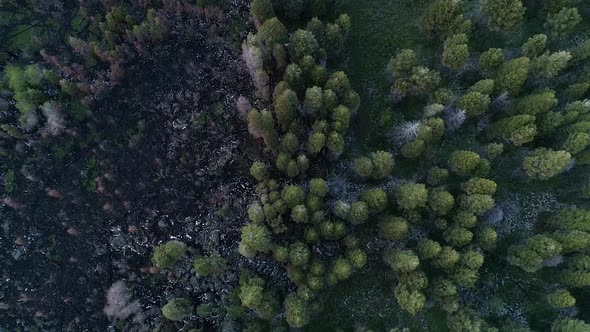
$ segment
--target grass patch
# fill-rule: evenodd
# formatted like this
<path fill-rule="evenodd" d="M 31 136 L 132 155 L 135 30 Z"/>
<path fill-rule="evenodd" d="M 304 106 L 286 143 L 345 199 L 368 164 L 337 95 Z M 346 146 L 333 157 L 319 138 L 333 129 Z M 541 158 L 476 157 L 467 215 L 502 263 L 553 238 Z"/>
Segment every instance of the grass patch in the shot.
<path fill-rule="evenodd" d="M 421 47 L 431 44 L 426 42 L 424 36 L 418 30 L 419 19 L 429 1 L 395 0 L 348 1 L 343 10 L 351 16 L 352 24 L 351 31 L 341 63 L 349 76 L 352 84 L 361 97 L 361 105 L 352 127 L 352 132 L 355 138 L 355 144 L 352 148 L 353 154 L 362 154 L 367 151 L 373 151 L 379 149 L 388 149 L 389 145 L 385 137 L 385 132 L 395 123 L 401 121 L 406 112 L 413 113 L 417 107 L 421 109 L 422 105 L 414 102 L 408 102 L 395 106 L 390 100 L 391 85 L 385 71 L 386 66 L 392 56 L 402 49 L 407 48 L 415 49 L 420 55 L 430 51 Z"/>

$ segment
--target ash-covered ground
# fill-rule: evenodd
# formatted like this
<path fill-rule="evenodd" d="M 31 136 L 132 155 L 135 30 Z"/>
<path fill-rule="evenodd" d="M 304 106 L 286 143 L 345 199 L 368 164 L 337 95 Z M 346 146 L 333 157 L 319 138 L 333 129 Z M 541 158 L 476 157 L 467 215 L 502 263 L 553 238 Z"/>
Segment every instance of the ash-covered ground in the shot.
<path fill-rule="evenodd" d="M 217 281 L 198 279 L 191 268 L 190 254 L 173 270 L 162 272 L 151 266 L 150 257 L 154 246 L 175 238 L 188 244 L 192 255 L 218 253 L 228 260 L 228 266 L 239 267 L 248 262 L 235 253 L 241 227 L 245 221 L 245 210 L 253 192 L 253 183 L 246 172 L 250 162 L 242 142 L 248 131 L 236 108 L 238 98 L 253 100 L 251 82 L 238 50 L 222 33 L 212 33 L 209 20 L 203 19 L 187 23 L 173 38 L 149 50 L 149 54 L 129 66 L 126 80 L 95 106 L 92 124 L 77 129 L 85 137 L 94 135 L 85 149 L 69 153 L 72 142 L 63 141 L 63 150 L 40 148 L 48 157 L 39 156 L 36 162 L 19 170 L 29 180 L 6 199 L 0 212 L 3 227 L 0 257 L 3 261 L 0 289 L 0 316 L 6 330 L 79 331 L 133 330 L 142 331 L 163 324 L 159 320 L 160 307 L 172 296 L 183 296 L 210 303 L 223 302 L 223 297 L 237 282 L 239 272 L 230 269 Z M 55 164 L 55 153 L 65 155 Z M 194 327 L 204 325 L 194 317 Z M 209 321 L 216 323 L 221 319 L 210 317 Z"/>

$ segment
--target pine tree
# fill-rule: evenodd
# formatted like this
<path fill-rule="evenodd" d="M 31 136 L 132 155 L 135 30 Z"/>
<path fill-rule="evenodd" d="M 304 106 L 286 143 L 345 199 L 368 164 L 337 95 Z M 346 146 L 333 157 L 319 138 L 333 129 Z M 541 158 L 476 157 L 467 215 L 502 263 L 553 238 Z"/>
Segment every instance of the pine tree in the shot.
<path fill-rule="evenodd" d="M 496 77 L 496 90 L 500 92 L 507 92 L 513 96 L 519 93 L 524 83 L 528 77 L 529 69 L 530 59 L 526 57 L 521 57 L 508 61 L 501 66 Z"/>
<path fill-rule="evenodd" d="M 483 11 L 488 17 L 488 25 L 491 30 L 505 30 L 509 31 L 514 30 L 522 23 L 526 9 L 520 0 L 486 0 L 483 4 Z"/>
<path fill-rule="evenodd" d="M 545 180 L 557 175 L 566 169 L 571 159 L 571 153 L 564 151 L 555 151 L 544 148 L 538 148 L 525 158 L 523 162 L 524 169 L 529 176 L 535 179 Z"/>
<path fill-rule="evenodd" d="M 582 19 L 579 13 L 577 8 L 571 8 L 563 7 L 559 12 L 552 14 L 548 15 L 547 20 L 545 24 L 545 28 L 550 32 L 552 36 L 557 38 L 561 38 L 565 37 L 573 32 Z"/>

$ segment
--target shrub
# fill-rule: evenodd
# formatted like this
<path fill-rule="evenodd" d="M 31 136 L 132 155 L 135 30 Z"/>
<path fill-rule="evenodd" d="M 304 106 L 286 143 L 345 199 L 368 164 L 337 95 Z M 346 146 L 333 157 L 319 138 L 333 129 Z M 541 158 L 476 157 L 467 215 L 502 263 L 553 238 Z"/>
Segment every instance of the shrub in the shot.
<path fill-rule="evenodd" d="M 155 266 L 159 268 L 169 268 L 176 264 L 185 253 L 187 249 L 187 245 L 182 242 L 178 241 L 170 241 L 166 243 L 158 246 L 154 250 L 152 257 L 152 261 Z"/>
<path fill-rule="evenodd" d="M 226 261 L 223 257 L 217 256 L 208 256 L 204 257 L 198 257 L 194 259 L 193 267 L 196 272 L 199 276 L 218 275 L 224 271 L 226 267 Z"/>
<path fill-rule="evenodd" d="M 165 318 L 174 321 L 181 321 L 191 315 L 193 310 L 193 307 L 189 299 L 184 298 L 173 298 L 167 302 L 167 304 L 162 307 L 162 313 Z"/>

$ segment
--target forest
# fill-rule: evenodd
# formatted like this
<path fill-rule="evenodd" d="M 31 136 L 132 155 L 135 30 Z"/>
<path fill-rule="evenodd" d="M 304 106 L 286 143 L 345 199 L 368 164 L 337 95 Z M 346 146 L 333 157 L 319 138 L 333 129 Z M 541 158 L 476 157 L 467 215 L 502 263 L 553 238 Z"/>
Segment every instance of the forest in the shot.
<path fill-rule="evenodd" d="M 285 331 L 387 332 L 590 332 L 590 0 L 0 0 L 0 332 L 120 331 L 125 332 Z"/>

